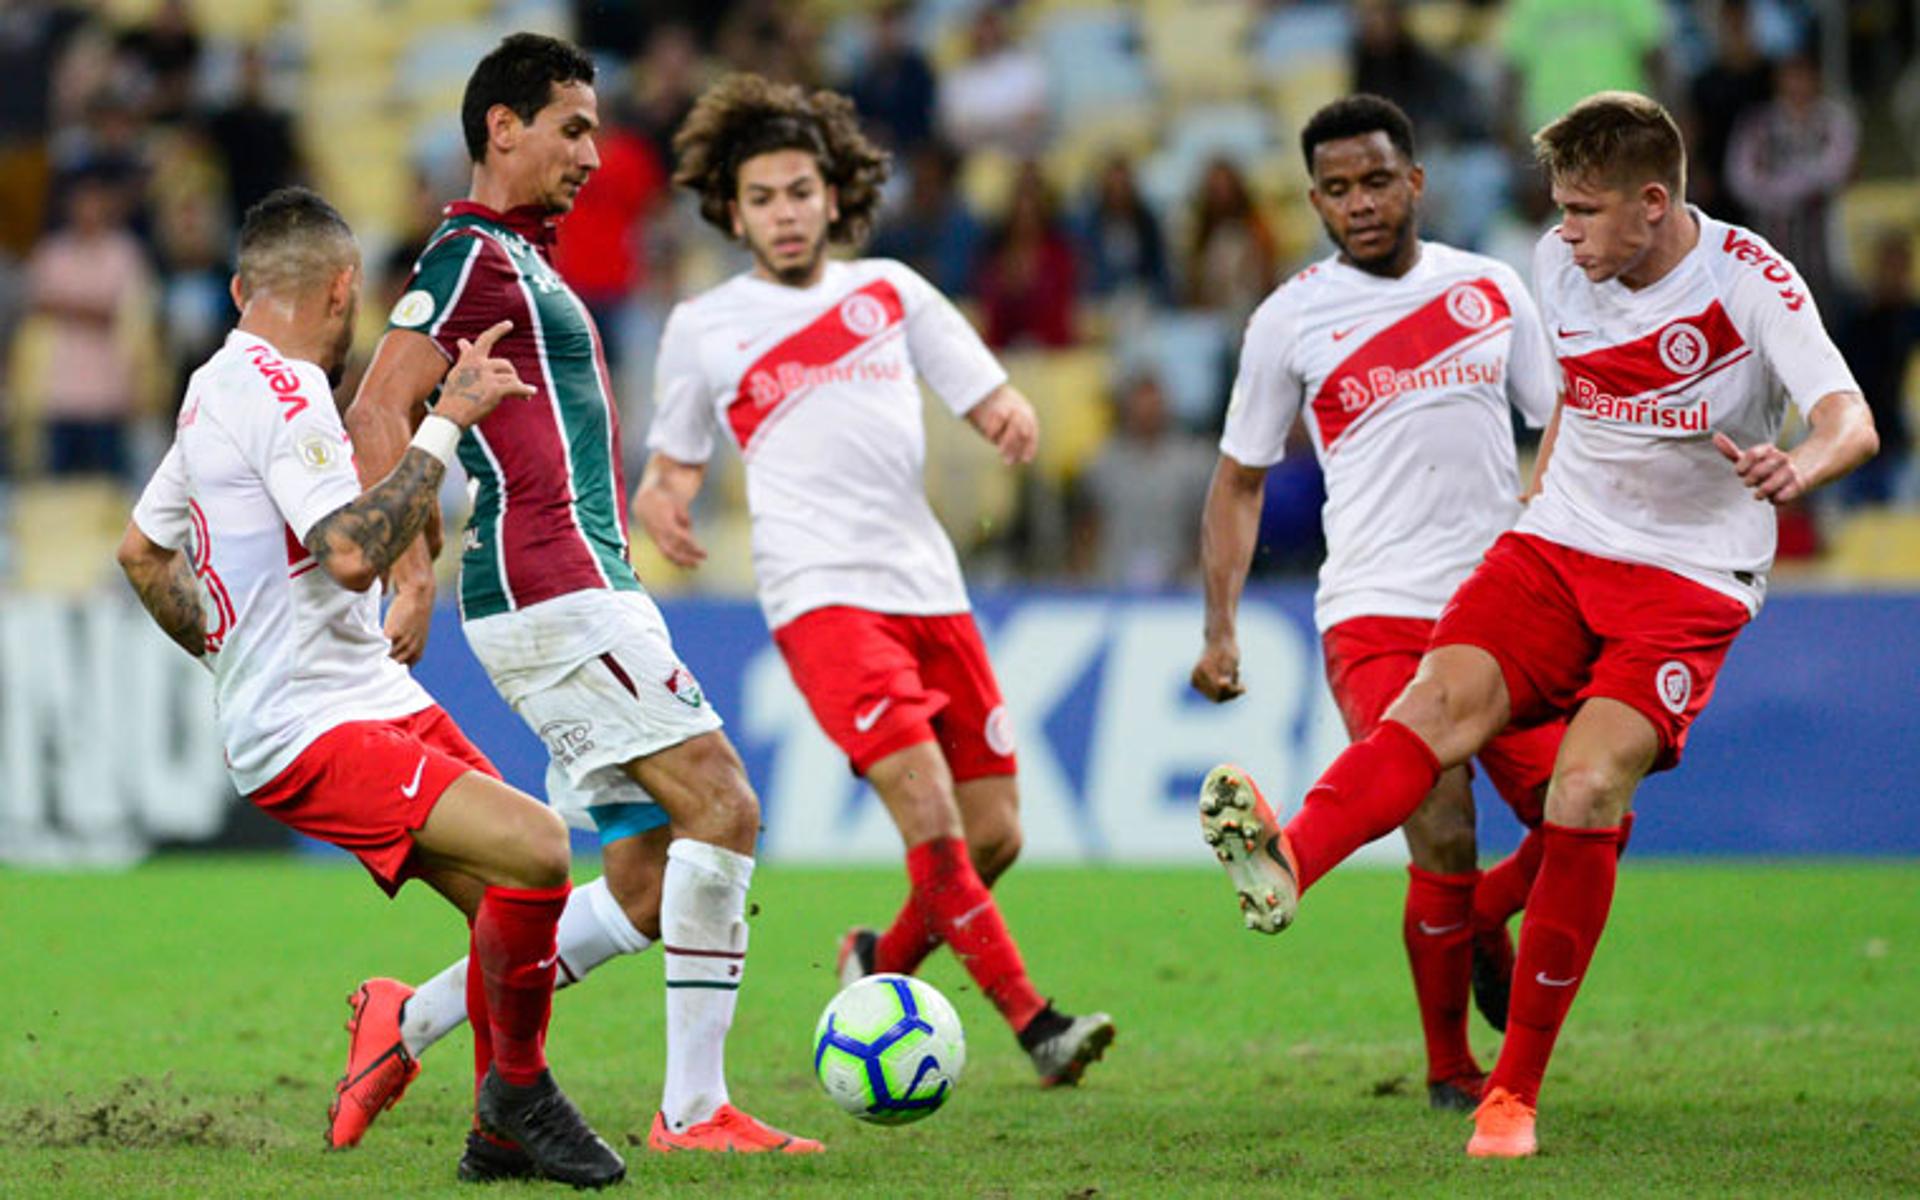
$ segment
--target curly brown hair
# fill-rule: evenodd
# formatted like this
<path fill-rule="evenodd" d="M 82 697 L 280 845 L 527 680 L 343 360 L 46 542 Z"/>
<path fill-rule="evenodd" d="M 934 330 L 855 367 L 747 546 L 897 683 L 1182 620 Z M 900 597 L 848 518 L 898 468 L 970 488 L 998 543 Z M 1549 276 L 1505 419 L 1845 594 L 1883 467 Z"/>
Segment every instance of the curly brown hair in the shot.
<path fill-rule="evenodd" d="M 758 155 L 793 148 L 812 153 L 827 184 L 836 189 L 838 216 L 827 231 L 831 242 L 857 245 L 871 229 L 882 186 L 890 171 L 890 155 L 862 134 L 851 99 L 826 89 L 808 93 L 796 85 L 778 83 L 756 74 L 735 72 L 720 79 L 700 97 L 673 139 L 676 162 L 673 182 L 698 194 L 702 218 L 729 236 L 734 235 L 729 204 L 736 199 L 740 164 Z"/>

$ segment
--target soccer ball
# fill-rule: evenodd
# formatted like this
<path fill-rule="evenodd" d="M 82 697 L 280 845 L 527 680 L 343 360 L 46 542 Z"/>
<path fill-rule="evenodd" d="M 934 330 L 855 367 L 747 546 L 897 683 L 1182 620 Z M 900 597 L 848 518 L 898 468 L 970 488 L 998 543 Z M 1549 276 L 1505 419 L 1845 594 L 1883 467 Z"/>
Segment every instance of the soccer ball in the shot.
<path fill-rule="evenodd" d="M 820 1017 L 814 1035 L 814 1070 L 827 1095 L 846 1112 L 863 1121 L 892 1125 L 917 1122 L 945 1105 L 960 1077 L 965 1063 L 965 1037 L 959 1018 L 948 1001 L 933 986 L 917 978 L 893 973 L 864 977 L 835 996 Z"/>

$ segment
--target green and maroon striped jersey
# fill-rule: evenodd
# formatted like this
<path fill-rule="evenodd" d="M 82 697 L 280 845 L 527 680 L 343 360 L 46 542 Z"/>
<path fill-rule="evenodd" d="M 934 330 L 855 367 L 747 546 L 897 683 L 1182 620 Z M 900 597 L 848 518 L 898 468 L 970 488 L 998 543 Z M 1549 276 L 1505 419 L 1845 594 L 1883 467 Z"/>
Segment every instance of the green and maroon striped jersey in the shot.
<path fill-rule="evenodd" d="M 460 338 L 471 340 L 503 318 L 514 328 L 496 344 L 494 355 L 508 359 L 537 395 L 508 399 L 460 440 L 459 459 L 478 489 L 464 537 L 459 601 L 464 620 L 487 616 L 584 589 L 641 590 L 629 561 L 618 414 L 597 328 L 585 305 L 555 271 L 546 256 L 555 224 L 550 216 L 528 207 L 502 214 L 473 202 L 449 204 L 389 318 L 389 327 L 424 333 L 452 360 Z"/>

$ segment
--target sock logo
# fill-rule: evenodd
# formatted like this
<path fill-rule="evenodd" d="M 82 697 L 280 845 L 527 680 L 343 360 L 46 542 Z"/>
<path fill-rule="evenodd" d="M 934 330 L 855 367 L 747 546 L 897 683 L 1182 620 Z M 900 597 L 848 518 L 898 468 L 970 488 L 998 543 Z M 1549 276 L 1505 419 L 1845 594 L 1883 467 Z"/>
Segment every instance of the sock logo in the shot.
<path fill-rule="evenodd" d="M 1686 664 L 1678 660 L 1669 660 L 1658 668 L 1656 675 L 1656 690 L 1662 705 L 1675 715 L 1683 714 L 1690 700 L 1692 683 L 1691 674 Z"/>
<path fill-rule="evenodd" d="M 1569 987 L 1577 982 L 1578 976 L 1569 977 L 1564 979 L 1555 979 L 1548 976 L 1544 971 L 1536 972 L 1536 982 L 1543 986 L 1559 988 Z"/>
<path fill-rule="evenodd" d="M 1423 919 L 1417 922 L 1418 932 L 1430 936 L 1440 936 L 1464 929 L 1467 925 L 1464 921 L 1442 926 L 1433 926 Z"/>

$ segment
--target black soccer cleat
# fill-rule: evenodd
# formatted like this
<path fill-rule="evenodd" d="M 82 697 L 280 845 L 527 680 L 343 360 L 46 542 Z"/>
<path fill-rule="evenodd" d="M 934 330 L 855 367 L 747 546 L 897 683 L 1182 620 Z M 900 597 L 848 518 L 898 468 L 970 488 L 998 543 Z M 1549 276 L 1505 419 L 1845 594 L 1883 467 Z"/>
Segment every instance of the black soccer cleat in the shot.
<path fill-rule="evenodd" d="M 1480 1075 L 1428 1083 L 1429 1108 L 1436 1111 L 1472 1112 L 1480 1106 L 1485 1083 L 1485 1075 Z"/>
<path fill-rule="evenodd" d="M 1507 1025 L 1515 952 L 1511 933 L 1504 923 L 1490 929 L 1476 931 L 1472 937 L 1471 986 L 1475 1005 L 1489 1025 L 1496 1031 L 1504 1033 Z"/>
<path fill-rule="evenodd" d="M 625 1164 L 621 1157 L 590 1128 L 580 1112 L 558 1087 L 550 1072 L 543 1071 L 535 1083 L 523 1087 L 511 1085 L 491 1067 L 479 1090 L 475 1107 L 482 1131 L 519 1145 L 540 1177 L 584 1187 L 601 1188 L 618 1182 L 625 1177 Z"/>
<path fill-rule="evenodd" d="M 488 1183 L 536 1178 L 537 1171 L 530 1157 L 516 1145 L 511 1145 L 486 1135 L 476 1129 L 468 1132 L 465 1150 L 457 1167 L 458 1178 L 465 1183 Z"/>

